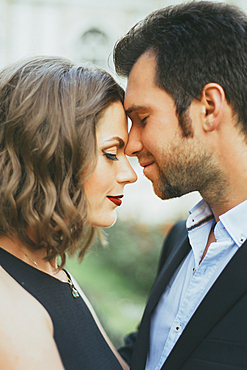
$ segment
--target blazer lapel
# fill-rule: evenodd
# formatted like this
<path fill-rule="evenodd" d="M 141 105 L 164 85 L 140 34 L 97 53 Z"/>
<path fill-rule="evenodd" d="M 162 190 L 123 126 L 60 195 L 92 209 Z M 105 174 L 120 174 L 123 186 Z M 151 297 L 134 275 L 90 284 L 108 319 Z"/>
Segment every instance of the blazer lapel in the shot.
<path fill-rule="evenodd" d="M 190 355 L 200 342 L 227 312 L 241 297 L 247 290 L 247 271 L 246 267 L 247 253 L 247 240 L 239 249 L 223 271 L 207 294 L 195 313 L 189 322 L 181 336 L 168 357 L 161 370 L 166 370 L 171 369 L 175 370 L 179 368 Z M 226 292 L 226 287 L 228 287 L 227 295 Z"/>
<path fill-rule="evenodd" d="M 139 331 L 136 341 L 133 355 L 131 363 L 131 369 L 136 370 L 143 370 L 145 367 L 147 355 L 149 348 L 150 324 L 151 315 L 153 310 L 156 306 L 159 300 L 171 278 L 173 274 L 190 250 L 191 248 L 188 241 L 187 232 L 180 242 L 175 243 L 174 247 L 163 267 L 154 285 L 148 302 L 144 312 Z"/>

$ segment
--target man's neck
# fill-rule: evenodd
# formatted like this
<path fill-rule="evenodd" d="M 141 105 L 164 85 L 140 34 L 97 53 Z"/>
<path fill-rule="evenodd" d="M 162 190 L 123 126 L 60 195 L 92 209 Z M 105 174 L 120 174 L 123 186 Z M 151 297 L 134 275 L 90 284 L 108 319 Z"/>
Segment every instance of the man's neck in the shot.
<path fill-rule="evenodd" d="M 207 187 L 200 192 L 202 197 L 210 206 L 215 217 L 216 221 L 218 221 L 220 215 L 225 213 L 247 199 L 247 145 L 245 136 L 236 128 L 227 133 L 227 130 L 222 136 L 220 141 L 216 143 L 217 150 L 216 148 L 215 156 L 219 169 L 221 172 L 221 183 L 218 187 L 218 182 L 214 181 Z"/>

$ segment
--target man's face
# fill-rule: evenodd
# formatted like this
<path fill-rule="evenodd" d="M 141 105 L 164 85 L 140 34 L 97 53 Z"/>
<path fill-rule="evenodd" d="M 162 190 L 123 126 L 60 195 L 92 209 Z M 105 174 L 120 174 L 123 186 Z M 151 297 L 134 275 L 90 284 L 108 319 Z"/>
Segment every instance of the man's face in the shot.
<path fill-rule="evenodd" d="M 182 129 L 177 117 L 175 103 L 171 96 L 163 90 L 158 87 L 155 82 L 156 74 L 156 62 L 155 55 L 150 52 L 145 52 L 137 61 L 134 65 L 129 76 L 128 84 L 125 97 L 125 109 L 132 122 L 132 126 L 129 135 L 129 141 L 126 148 L 126 154 L 132 156 L 137 156 L 141 165 L 145 176 L 152 181 L 155 193 L 162 199 L 167 199 L 177 197 L 192 191 L 202 191 L 208 181 L 217 174 L 217 167 L 212 158 L 212 153 L 205 149 L 200 139 L 202 136 L 197 134 L 198 129 L 189 137 L 184 137 Z M 187 120 L 191 121 L 192 128 L 192 132 L 194 132 L 194 122 L 196 109 L 193 102 L 187 113 Z"/>

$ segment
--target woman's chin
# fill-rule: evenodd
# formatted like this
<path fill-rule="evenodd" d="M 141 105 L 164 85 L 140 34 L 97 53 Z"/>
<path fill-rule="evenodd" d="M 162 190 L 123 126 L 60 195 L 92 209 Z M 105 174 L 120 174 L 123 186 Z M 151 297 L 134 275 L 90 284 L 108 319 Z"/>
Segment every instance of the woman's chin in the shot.
<path fill-rule="evenodd" d="M 117 214 L 115 218 L 113 221 L 114 222 L 112 222 L 107 226 L 102 226 L 105 228 L 109 228 L 113 226 L 114 226 L 115 222 L 116 224 L 117 218 Z"/>
<path fill-rule="evenodd" d="M 111 227 L 116 223 L 117 219 L 117 215 L 115 211 L 115 209 L 108 217 L 105 215 L 100 217 L 94 217 L 94 219 L 89 220 L 91 226 L 106 228 L 110 228 Z"/>

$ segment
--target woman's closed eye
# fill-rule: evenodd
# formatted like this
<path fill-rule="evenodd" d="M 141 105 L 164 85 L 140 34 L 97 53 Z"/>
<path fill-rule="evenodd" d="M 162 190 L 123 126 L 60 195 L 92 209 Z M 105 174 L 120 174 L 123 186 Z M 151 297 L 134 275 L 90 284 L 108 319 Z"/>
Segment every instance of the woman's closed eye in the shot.
<path fill-rule="evenodd" d="M 109 152 L 103 151 L 102 150 L 103 154 L 104 155 L 105 155 L 107 159 L 114 161 L 117 161 L 118 160 L 117 155 Z"/>

